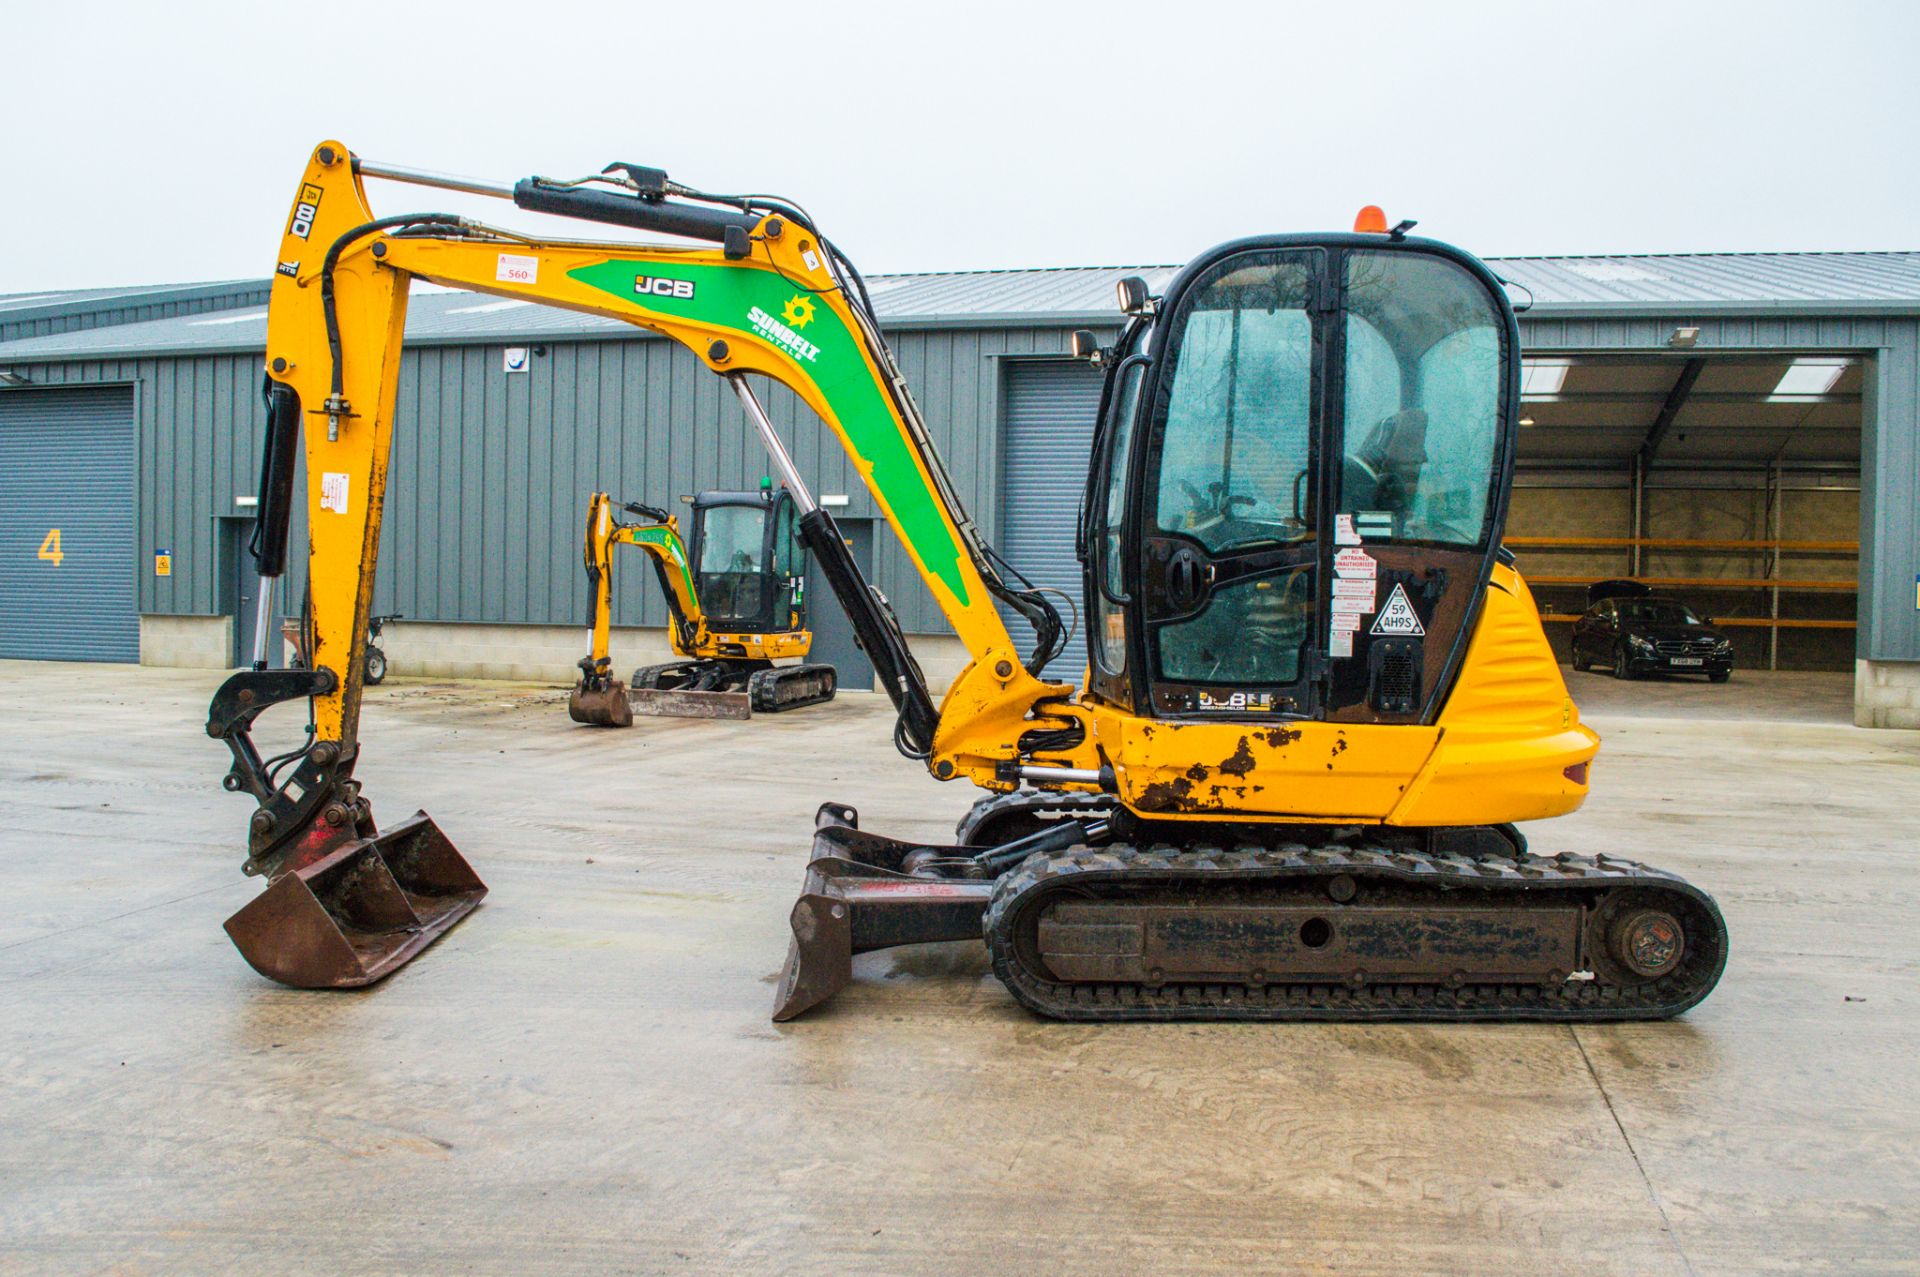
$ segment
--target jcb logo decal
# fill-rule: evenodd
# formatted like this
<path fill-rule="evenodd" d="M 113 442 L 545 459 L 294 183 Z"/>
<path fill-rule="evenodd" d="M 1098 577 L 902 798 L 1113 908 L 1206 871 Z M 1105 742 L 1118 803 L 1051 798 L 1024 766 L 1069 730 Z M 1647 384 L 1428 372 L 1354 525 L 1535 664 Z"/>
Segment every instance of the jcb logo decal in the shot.
<path fill-rule="evenodd" d="M 300 238 L 305 239 L 309 237 L 322 195 L 322 189 L 312 184 L 303 184 L 290 227 L 291 233 Z"/>
<path fill-rule="evenodd" d="M 1215 697 L 1202 690 L 1198 695 L 1198 708 L 1202 710 L 1225 711 L 1271 711 L 1273 699 L 1271 692 L 1235 692 L 1224 698 Z"/>
<path fill-rule="evenodd" d="M 659 277 L 635 276 L 634 289 L 635 294 L 665 297 L 683 300 L 692 300 L 695 295 L 695 284 L 691 281 Z"/>

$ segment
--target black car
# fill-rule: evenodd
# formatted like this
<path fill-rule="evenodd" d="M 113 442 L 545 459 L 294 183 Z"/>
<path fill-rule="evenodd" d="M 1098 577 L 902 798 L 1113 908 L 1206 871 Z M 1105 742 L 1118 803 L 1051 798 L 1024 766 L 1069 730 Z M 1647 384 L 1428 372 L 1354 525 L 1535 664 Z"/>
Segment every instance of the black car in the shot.
<path fill-rule="evenodd" d="M 1575 671 L 1603 667 L 1622 680 L 1648 673 L 1703 674 L 1716 684 L 1728 681 L 1733 667 L 1732 642 L 1678 599 L 1653 595 L 1646 586 L 1631 581 L 1600 582 L 1589 590 L 1590 606 L 1573 627 L 1572 662 Z"/>

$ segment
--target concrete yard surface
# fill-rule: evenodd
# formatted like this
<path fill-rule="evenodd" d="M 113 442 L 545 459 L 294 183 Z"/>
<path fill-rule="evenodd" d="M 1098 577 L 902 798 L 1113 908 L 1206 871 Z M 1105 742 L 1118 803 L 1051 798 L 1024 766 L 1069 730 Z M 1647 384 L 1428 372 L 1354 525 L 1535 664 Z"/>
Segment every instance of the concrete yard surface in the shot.
<path fill-rule="evenodd" d="M 767 1018 L 817 804 L 850 801 L 868 828 L 943 841 L 974 796 L 893 753 L 889 706 L 869 694 L 750 722 L 640 720 L 626 732 L 570 724 L 560 689 L 394 681 L 368 694 L 360 775 L 381 819 L 428 810 L 492 886 L 483 907 L 388 983 L 357 993 L 291 992 L 253 974 L 220 928 L 260 887 L 238 872 L 251 802 L 220 790 L 226 752 L 200 728 L 218 675 L 148 668 L 7 663 L 0 677 L 0 1273 L 985 1273 L 1700 1274 L 1920 1272 L 1920 893 L 1915 886 L 1920 734 L 1852 728 L 1844 676 L 1738 674 L 1728 687 L 1567 676 L 1606 741 L 1583 811 L 1530 832 L 1536 850 L 1614 851 L 1679 871 L 1718 897 L 1731 926 L 1732 959 L 1718 992 L 1678 1022 L 1609 1026 L 1069 1026 L 1033 1019 L 989 975 L 982 946 L 961 944 L 857 958 L 854 984 L 817 1013 L 780 1027 Z M 299 709 L 283 709 L 275 740 L 292 741 Z"/>

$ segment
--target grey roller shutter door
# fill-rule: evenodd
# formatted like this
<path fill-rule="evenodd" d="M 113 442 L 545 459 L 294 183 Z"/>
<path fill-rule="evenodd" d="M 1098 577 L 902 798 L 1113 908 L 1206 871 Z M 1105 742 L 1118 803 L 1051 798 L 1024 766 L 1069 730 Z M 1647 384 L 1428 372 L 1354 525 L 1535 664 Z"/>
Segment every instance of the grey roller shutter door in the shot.
<path fill-rule="evenodd" d="M 1102 382 L 1100 371 L 1078 361 L 1037 360 L 1009 362 L 1006 377 L 999 553 L 1035 583 L 1064 591 L 1084 614 L 1083 584 L 1075 549 L 1075 530 L 1087 473 Z M 1048 674 L 1073 679 L 1079 674 L 1068 666 L 1084 664 L 1086 623 L 1083 614 L 1073 644 Z M 1032 648 L 1032 629 L 1016 614 L 1009 614 L 1008 624 L 1022 653 Z M 1072 609 L 1055 597 L 1064 621 L 1072 620 Z"/>
<path fill-rule="evenodd" d="M 139 638 L 135 593 L 133 400 L 130 387 L 0 391 L 0 658 L 137 662 Z M 41 556 L 53 529 L 59 529 L 59 563 Z"/>

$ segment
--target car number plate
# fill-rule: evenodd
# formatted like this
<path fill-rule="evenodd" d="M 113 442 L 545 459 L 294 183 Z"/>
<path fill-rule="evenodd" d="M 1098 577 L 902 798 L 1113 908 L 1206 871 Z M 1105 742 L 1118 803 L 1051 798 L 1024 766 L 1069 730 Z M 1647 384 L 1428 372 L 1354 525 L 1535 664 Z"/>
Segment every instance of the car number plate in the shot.
<path fill-rule="evenodd" d="M 1694 657 L 1674 657 L 1670 659 L 1670 663 L 1676 666 L 1700 666 L 1704 664 L 1704 658 Z"/>

